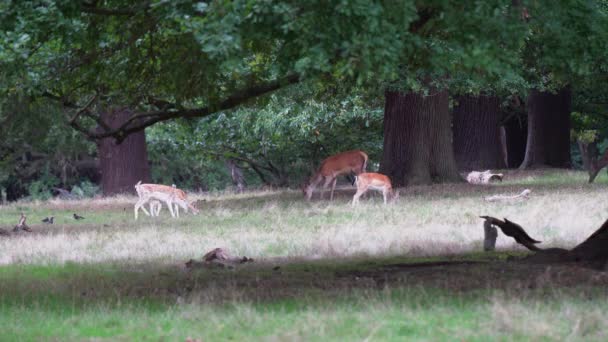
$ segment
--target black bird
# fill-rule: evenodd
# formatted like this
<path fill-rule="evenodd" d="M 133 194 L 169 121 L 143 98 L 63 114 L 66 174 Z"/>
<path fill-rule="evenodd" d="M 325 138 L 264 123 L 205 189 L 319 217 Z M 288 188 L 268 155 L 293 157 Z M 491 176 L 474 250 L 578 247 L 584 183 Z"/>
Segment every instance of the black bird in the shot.
<path fill-rule="evenodd" d="M 54 216 L 50 216 L 52 217 L 47 217 L 42 220 L 43 223 L 52 224 L 53 224 L 54 220 Z"/>
<path fill-rule="evenodd" d="M 79 220 L 81 220 L 85 218 L 82 216 L 77 215 L 79 214 L 74 213 L 73 215 L 74 219 Z"/>
<path fill-rule="evenodd" d="M 480 216 L 480 217 L 490 221 L 494 225 L 498 226 L 504 234 L 513 238 L 520 244 L 533 251 L 537 251 L 542 250 L 534 245 L 542 241 L 538 241 L 530 237 L 521 226 L 505 218 L 504 221 L 491 217 L 487 216 Z"/>

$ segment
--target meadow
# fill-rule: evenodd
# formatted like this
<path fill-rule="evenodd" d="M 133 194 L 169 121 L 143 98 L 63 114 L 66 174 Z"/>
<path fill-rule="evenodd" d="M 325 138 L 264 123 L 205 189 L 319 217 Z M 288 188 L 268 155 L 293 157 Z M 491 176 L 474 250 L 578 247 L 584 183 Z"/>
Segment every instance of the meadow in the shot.
<path fill-rule="evenodd" d="M 142 215 L 137 222 L 133 217 L 134 197 L 18 202 L 0 207 L 0 228 L 11 230 L 23 211 L 33 232 L 0 237 L 0 340 L 114 340 L 273 340 L 473 340 L 606 340 L 608 336 L 608 274 L 566 265 L 519 264 L 516 259 L 529 253 L 511 239 L 499 234 L 496 252 L 482 252 L 483 227 L 479 215 L 506 217 L 522 225 L 544 247 L 573 247 L 594 232 L 608 217 L 608 177 L 604 171 L 593 184 L 587 184 L 584 172 L 547 170 L 530 172 L 510 171 L 503 183 L 487 186 L 459 184 L 404 188 L 397 202 L 384 207 L 380 194 L 365 195 L 356 209 L 349 205 L 354 189 L 342 188 L 333 202 L 317 200 L 306 202 L 299 191 L 288 190 L 191 194 L 201 212 L 197 216 L 186 214 L 173 220 L 165 207 L 157 219 Z M 198 258 L 215 247 L 225 248 L 233 255 L 251 257 L 256 261 L 231 268 L 185 268 L 185 261 Z M 525 187 L 532 190 L 530 199 L 514 203 L 486 202 L 483 196 L 520 193 Z M 55 216 L 54 225 L 40 223 L 41 218 Z M 72 219 L 73 212 L 86 217 L 82 221 Z"/>

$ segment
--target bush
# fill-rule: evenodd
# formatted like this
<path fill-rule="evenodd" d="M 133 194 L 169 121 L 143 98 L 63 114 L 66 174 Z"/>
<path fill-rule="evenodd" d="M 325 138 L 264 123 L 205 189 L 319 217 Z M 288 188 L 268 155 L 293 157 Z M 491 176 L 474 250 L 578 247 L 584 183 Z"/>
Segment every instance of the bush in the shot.
<path fill-rule="evenodd" d="M 93 197 L 98 194 L 99 194 L 100 190 L 99 186 L 87 180 L 81 182 L 77 185 L 74 185 L 70 193 L 77 198 L 88 198 Z"/>
<path fill-rule="evenodd" d="M 40 178 L 36 180 L 31 182 L 28 187 L 29 198 L 35 200 L 47 200 L 53 197 L 52 194 L 52 188 L 59 184 L 59 179 L 51 174 L 47 170 Z"/>

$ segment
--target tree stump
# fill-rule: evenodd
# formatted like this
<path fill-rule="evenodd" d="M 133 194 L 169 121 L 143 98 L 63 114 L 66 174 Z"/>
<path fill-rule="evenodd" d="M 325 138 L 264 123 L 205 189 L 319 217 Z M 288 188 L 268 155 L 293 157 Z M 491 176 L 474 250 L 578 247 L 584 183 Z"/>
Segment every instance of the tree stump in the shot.
<path fill-rule="evenodd" d="M 484 251 L 491 251 L 495 250 L 495 246 L 498 233 L 496 228 L 492 226 L 490 220 L 485 220 L 483 224 L 484 228 Z"/>

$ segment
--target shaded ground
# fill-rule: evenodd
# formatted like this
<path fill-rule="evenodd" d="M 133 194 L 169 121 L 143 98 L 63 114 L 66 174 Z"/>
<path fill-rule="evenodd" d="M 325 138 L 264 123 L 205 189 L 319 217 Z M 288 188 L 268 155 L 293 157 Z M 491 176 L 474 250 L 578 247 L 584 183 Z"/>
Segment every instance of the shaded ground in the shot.
<path fill-rule="evenodd" d="M 500 290 L 518 297 L 520 291 L 540 290 L 555 291 L 574 289 L 578 291 L 593 290 L 597 288 L 608 289 L 608 273 L 567 265 L 544 265 L 523 263 L 510 253 L 490 253 L 427 259 L 409 259 L 401 257 L 379 259 L 345 260 L 323 260 L 311 262 L 281 259 L 262 260 L 232 268 L 199 267 L 189 270 L 183 265 L 142 264 L 86 265 L 80 266 L 73 264 L 44 271 L 38 266 L 13 266 L 0 272 L 0 299 L 45 296 L 50 288 L 54 289 L 53 294 L 79 300 L 107 302 L 117 298 L 152 299 L 167 303 L 173 303 L 180 298 L 190 300 L 204 296 L 204 302 L 219 303 L 236 299 L 247 302 L 272 301 L 294 298 L 304 294 L 313 294 L 317 297 L 327 298 L 358 289 L 380 291 L 384 289 L 413 288 L 435 289 L 455 295 L 461 295 L 471 291 Z"/>

